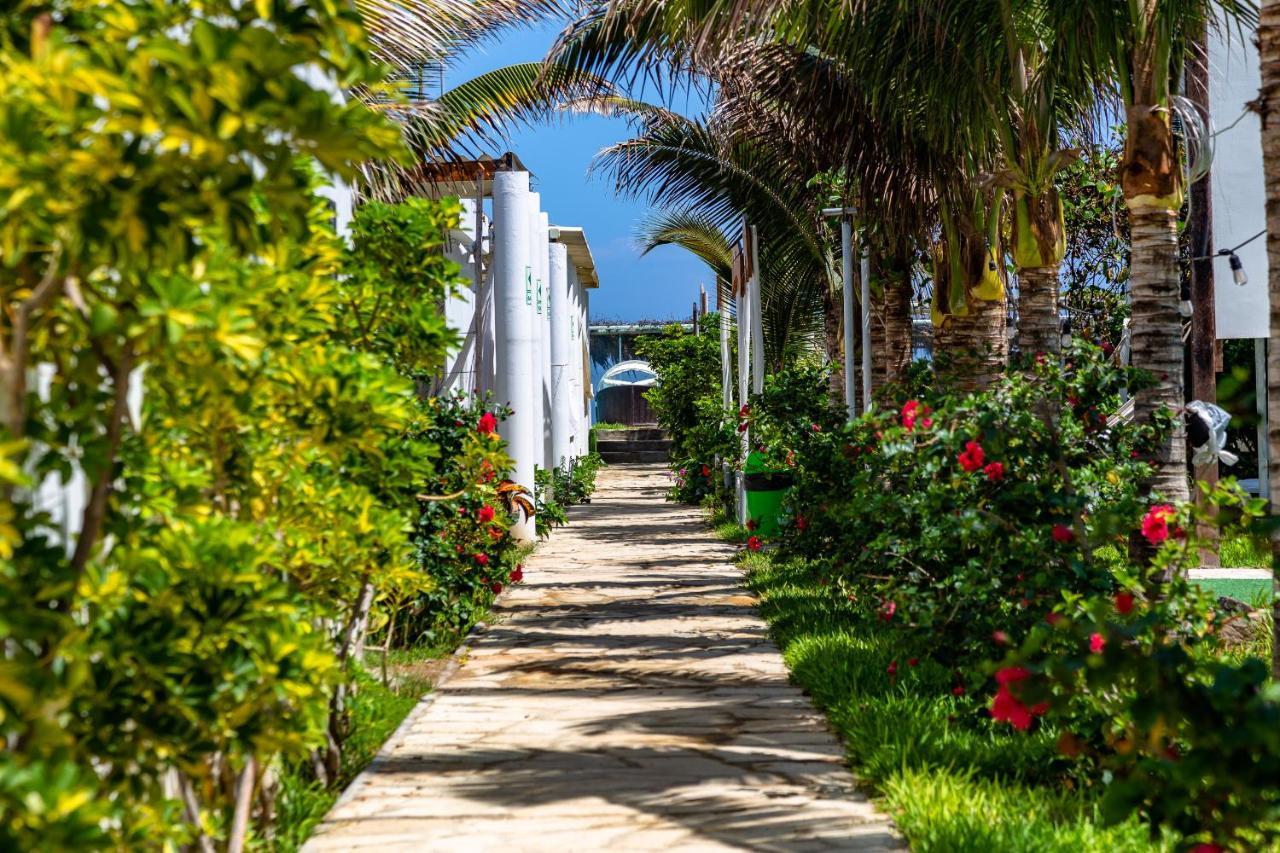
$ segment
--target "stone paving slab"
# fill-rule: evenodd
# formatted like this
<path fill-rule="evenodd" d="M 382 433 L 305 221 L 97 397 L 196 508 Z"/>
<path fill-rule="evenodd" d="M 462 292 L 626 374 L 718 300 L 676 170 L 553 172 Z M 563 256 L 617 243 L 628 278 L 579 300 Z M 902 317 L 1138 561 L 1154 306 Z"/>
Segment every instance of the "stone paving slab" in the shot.
<path fill-rule="evenodd" d="M 571 510 L 571 525 L 558 531 L 526 565 L 526 581 L 503 595 L 489 625 L 477 631 L 454 673 L 425 698 L 349 788 L 304 848 L 308 851 L 537 851 L 652 850 L 872 851 L 904 849 L 889 820 L 860 793 L 824 720 L 788 678 L 784 664 L 730 561 L 735 550 L 708 535 L 696 509 L 666 504 L 667 473 L 659 465 L 604 468 L 593 504 Z"/>

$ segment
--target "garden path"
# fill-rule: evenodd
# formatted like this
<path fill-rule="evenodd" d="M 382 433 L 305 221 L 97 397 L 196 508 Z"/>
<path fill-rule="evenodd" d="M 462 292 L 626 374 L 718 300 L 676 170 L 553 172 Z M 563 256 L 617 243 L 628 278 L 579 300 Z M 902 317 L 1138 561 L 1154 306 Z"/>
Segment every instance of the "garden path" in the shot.
<path fill-rule="evenodd" d="M 367 770 L 356 779 L 306 846 L 307 851 L 380 850 L 886 850 L 900 847 L 890 821 L 858 792 L 835 739 L 800 690 L 789 684 L 784 664 L 730 561 L 735 550 L 709 535 L 696 509 L 664 503 L 667 474 L 660 466 L 604 468 L 593 504 L 573 509 L 570 524 L 544 543 L 526 567 L 526 581 L 503 595 L 490 623 L 475 633 L 456 670 L 415 709 Z"/>

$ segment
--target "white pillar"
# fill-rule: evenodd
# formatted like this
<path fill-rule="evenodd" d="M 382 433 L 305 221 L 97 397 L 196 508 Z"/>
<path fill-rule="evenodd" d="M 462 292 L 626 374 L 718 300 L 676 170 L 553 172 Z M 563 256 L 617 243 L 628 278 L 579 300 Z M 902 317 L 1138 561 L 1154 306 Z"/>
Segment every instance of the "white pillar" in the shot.
<path fill-rule="evenodd" d="M 589 290 L 579 279 L 578 295 L 579 294 L 578 310 L 579 328 L 582 345 L 583 376 L 582 419 L 584 436 L 588 436 L 594 420 L 593 413 L 595 390 L 591 385 L 590 377 L 591 373 L 589 325 Z"/>
<path fill-rule="evenodd" d="M 530 204 L 527 210 L 529 221 L 528 262 L 528 278 L 526 284 L 526 307 L 530 318 L 532 345 L 530 372 L 530 397 L 534 418 L 532 423 L 535 465 L 546 469 L 546 453 L 543 439 L 545 416 L 543 397 L 543 335 L 542 312 L 539 306 L 542 296 L 543 260 L 546 256 L 547 238 L 545 228 L 541 227 L 542 217 L 539 193 L 530 193 Z"/>
<path fill-rule="evenodd" d="M 751 363 L 752 389 L 754 393 L 762 393 L 765 365 L 763 339 L 761 281 L 761 270 L 759 262 L 758 233 L 755 226 L 751 226 L 751 261 L 753 273 L 749 286 L 751 332 Z"/>
<path fill-rule="evenodd" d="M 533 337 L 532 313 L 526 299 L 526 284 L 530 278 L 531 205 L 528 172 L 497 172 L 493 188 L 496 367 L 495 385 L 497 400 L 512 407 L 513 413 L 501 426 L 500 431 L 515 465 L 514 481 L 532 491 L 534 483 L 536 414 L 533 401 L 536 341 Z M 534 519 L 518 520 L 511 530 L 514 537 L 525 542 L 536 539 Z"/>
<path fill-rule="evenodd" d="M 749 386 L 752 319 L 750 309 L 751 301 L 747 293 L 739 293 L 736 297 L 738 327 L 737 331 L 738 355 L 737 361 L 738 373 L 738 401 L 740 406 L 747 404 L 749 397 Z M 745 524 L 747 520 L 747 513 L 743 475 L 739 472 L 735 489 L 739 523 Z M 749 431 L 741 431 L 740 436 L 740 462 L 744 463 L 750 451 L 750 442 Z"/>
<path fill-rule="evenodd" d="M 443 388 L 447 391 L 470 391 L 476 388 L 475 366 L 477 361 L 477 347 L 480 337 L 477 333 L 475 266 L 474 258 L 479 249 L 476 239 L 475 199 L 462 199 L 463 213 L 457 228 L 451 232 L 445 257 L 459 264 L 459 276 L 468 283 L 446 297 L 444 311 L 447 325 L 459 336 L 460 347 L 448 356 L 445 363 Z"/>
<path fill-rule="evenodd" d="M 575 455 L 581 457 L 589 452 L 589 414 L 586 395 L 588 382 L 589 344 L 588 332 L 581 320 L 581 310 L 584 289 L 577 270 L 571 263 L 569 270 L 571 301 L 571 346 L 573 362 L 572 373 L 573 390 L 572 409 L 576 433 L 578 437 Z"/>
<path fill-rule="evenodd" d="M 554 451 L 553 431 L 554 413 L 554 390 L 552 370 L 552 283 L 550 269 L 549 216 L 543 211 L 540 215 L 540 234 L 545 238 L 540 256 L 542 267 L 542 292 L 539 307 L 542 330 L 541 369 L 543 409 L 543 439 L 545 466 L 549 469 L 555 469 L 560 463 Z"/>
<path fill-rule="evenodd" d="M 871 380 L 872 366 L 872 343 L 870 333 L 871 326 L 870 313 L 870 254 L 864 247 L 861 258 L 861 331 L 863 375 L 862 388 L 863 395 L 862 404 L 864 413 L 869 412 L 871 407 L 872 384 Z"/>
<path fill-rule="evenodd" d="M 855 356 L 855 328 L 853 277 L 852 226 L 851 219 L 846 215 L 841 218 L 842 266 L 843 285 L 842 289 L 844 352 L 843 356 L 844 386 L 848 421 L 852 422 L 857 416 Z"/>
<path fill-rule="evenodd" d="M 549 248 L 551 336 L 552 416 L 552 464 L 566 467 L 572 462 L 577 443 L 578 410 L 573 404 L 573 391 L 572 370 L 573 364 L 571 330 L 574 319 L 570 311 L 570 284 L 566 246 L 554 242 Z"/>

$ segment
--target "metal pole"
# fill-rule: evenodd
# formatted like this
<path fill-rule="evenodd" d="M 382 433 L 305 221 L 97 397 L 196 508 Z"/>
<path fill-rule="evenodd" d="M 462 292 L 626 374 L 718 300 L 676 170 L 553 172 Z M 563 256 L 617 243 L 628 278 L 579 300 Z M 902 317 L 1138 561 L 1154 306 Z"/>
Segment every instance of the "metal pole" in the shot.
<path fill-rule="evenodd" d="M 863 412 L 868 413 L 871 408 L 871 395 L 872 391 L 871 370 L 870 299 L 870 256 L 865 246 L 862 251 L 861 260 L 861 331 L 863 378 L 862 376 Z"/>
<path fill-rule="evenodd" d="M 854 297 L 853 292 L 852 224 L 848 215 L 841 218 L 843 299 L 844 373 L 844 388 L 848 421 L 852 422 L 857 417 L 855 363 L 854 357 L 855 347 Z"/>

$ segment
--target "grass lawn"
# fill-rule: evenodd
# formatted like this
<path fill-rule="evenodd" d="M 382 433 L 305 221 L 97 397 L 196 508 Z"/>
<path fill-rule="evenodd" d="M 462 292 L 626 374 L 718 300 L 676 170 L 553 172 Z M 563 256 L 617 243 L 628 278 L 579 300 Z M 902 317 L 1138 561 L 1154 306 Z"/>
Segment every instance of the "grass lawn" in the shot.
<path fill-rule="evenodd" d="M 429 681 L 406 678 L 387 688 L 379 679 L 362 672 L 357 679 L 359 690 L 351 702 L 351 734 L 344 746 L 341 773 L 335 784 L 327 788 L 310 779 L 310 775 L 301 767 L 287 768 L 281 773 L 278 822 L 269 849 L 286 853 L 298 850 L 347 786 L 371 761 L 385 740 L 391 735 L 431 686 Z"/>
<path fill-rule="evenodd" d="M 1268 579 L 1201 578 L 1195 581 L 1200 587 L 1219 596 L 1228 596 L 1252 604 L 1261 604 L 1266 601 L 1272 587 L 1272 581 Z"/>
<path fill-rule="evenodd" d="M 1134 820 L 1112 827 L 1104 827 L 1090 796 L 1064 788 L 1057 774 L 1056 731 L 1042 730 L 1025 735 L 995 728 L 984 707 L 952 695 L 953 674 L 929 660 L 926 648 L 904 648 L 902 636 L 858 620 L 850 604 L 819 584 L 816 574 L 802 561 L 782 562 L 766 552 L 746 556 L 748 586 L 760 597 L 760 608 L 796 682 L 808 692 L 844 742 L 851 765 L 860 778 L 873 787 L 915 851 L 1036 851 L 1096 851 L 1109 853 L 1174 849 L 1172 843 L 1152 842 L 1144 825 Z M 889 677 L 888 668 L 896 660 L 897 678 Z M 727 524 L 719 532 L 726 537 L 734 532 Z"/>

